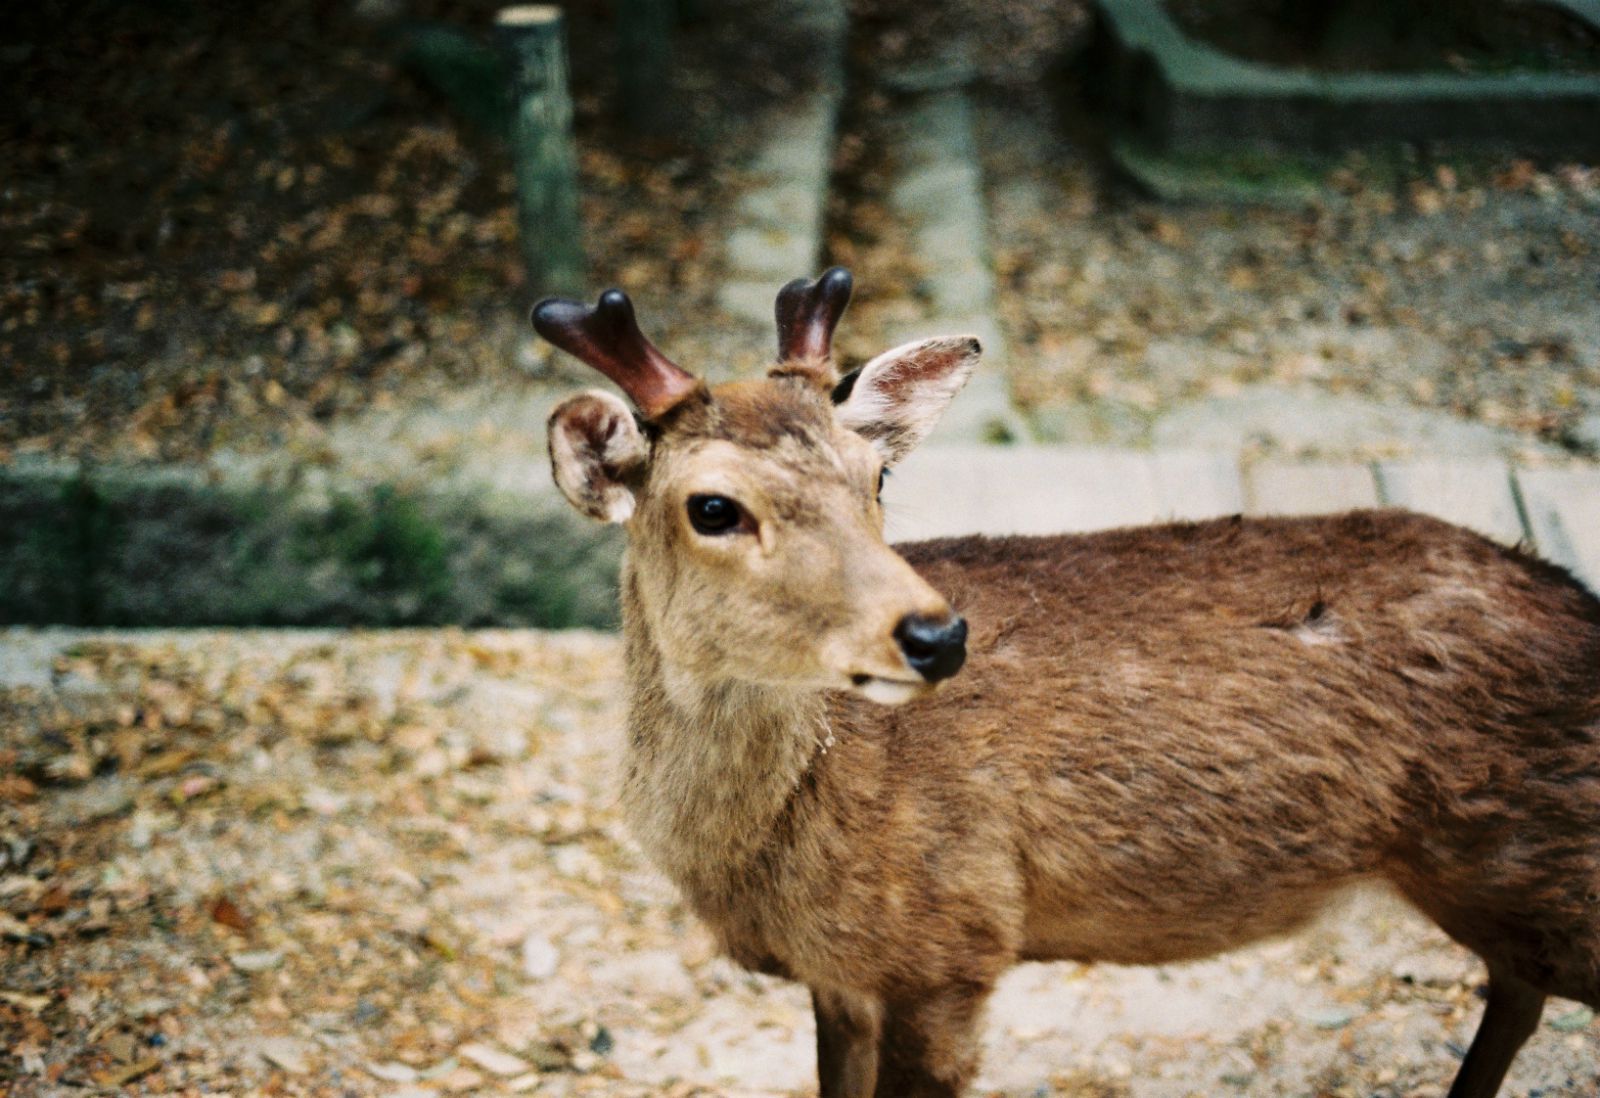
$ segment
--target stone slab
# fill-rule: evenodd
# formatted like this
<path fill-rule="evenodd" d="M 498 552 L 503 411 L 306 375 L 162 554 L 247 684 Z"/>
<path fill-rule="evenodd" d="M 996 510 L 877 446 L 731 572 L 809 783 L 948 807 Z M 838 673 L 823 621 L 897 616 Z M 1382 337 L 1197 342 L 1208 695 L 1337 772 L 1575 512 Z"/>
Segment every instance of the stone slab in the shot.
<path fill-rule="evenodd" d="M 1069 533 L 1181 519 L 1197 519 L 1240 513 L 1243 500 L 1236 461 L 1226 455 L 1197 453 L 1152 454 L 1144 451 L 1103 448 L 950 446 L 921 448 L 894 469 L 884 488 L 887 534 L 894 542 L 944 536 Z"/>
<path fill-rule="evenodd" d="M 1541 555 L 1570 569 L 1593 590 L 1600 592 L 1600 469 L 1592 468 L 1519 470 L 1515 477 L 1530 527 Z"/>
<path fill-rule="evenodd" d="M 1151 455 L 1156 479 L 1161 519 L 1196 520 L 1243 513 L 1245 509 L 1244 485 L 1237 455 L 1218 451 L 1188 450 L 1158 450 Z"/>
<path fill-rule="evenodd" d="M 717 294 L 717 305 L 721 311 L 752 326 L 771 326 L 774 322 L 774 306 L 778 287 L 768 279 L 730 278 L 719 286 Z"/>
<path fill-rule="evenodd" d="M 814 187 L 813 182 L 790 178 L 752 189 L 740 196 L 735 208 L 738 221 L 742 226 L 785 229 L 804 222 L 814 214 Z"/>
<path fill-rule="evenodd" d="M 1097 0 L 1093 86 L 1105 89 L 1109 108 L 1125 133 L 1161 154 L 1246 150 L 1326 152 L 1361 144 L 1438 141 L 1512 146 L 1522 151 L 1569 155 L 1600 152 L 1600 75 L 1522 71 L 1487 73 L 1331 73 L 1263 64 L 1236 58 L 1187 36 L 1162 5 L 1144 0 Z M 1593 0 L 1552 0 L 1580 19 L 1597 21 Z"/>
<path fill-rule="evenodd" d="M 1380 499 L 1385 505 L 1399 507 L 1434 516 L 1467 527 L 1510 546 L 1528 536 L 1514 493 L 1511 470 L 1504 462 L 1432 459 L 1401 462 L 1391 461 L 1378 462 L 1375 469 Z"/>
<path fill-rule="evenodd" d="M 1159 509 L 1154 476 L 1148 456 L 1130 451 L 1084 450 L 949 445 L 919 449 L 893 470 L 884 490 L 887 536 L 894 541 L 979 533 L 992 535 L 1076 532 L 1151 521 Z M 1107 484 L 1117 484 L 1117 492 L 1106 492 Z"/>
<path fill-rule="evenodd" d="M 717 298 L 721 311 L 753 327 L 772 324 L 772 300 L 777 288 L 793 278 L 815 274 L 821 260 L 827 190 L 840 94 L 835 82 L 826 83 L 766 126 L 766 139 L 748 167 L 756 181 L 737 207 L 725 245 L 725 280 Z M 763 288 L 759 295 L 748 288 L 755 284 Z"/>
<path fill-rule="evenodd" d="M 1255 465 L 1246 471 L 1245 480 L 1246 513 L 1253 515 L 1302 515 L 1330 513 L 1379 506 L 1380 500 L 1371 467 L 1363 464 L 1318 462 L 1292 465 L 1268 462 Z"/>

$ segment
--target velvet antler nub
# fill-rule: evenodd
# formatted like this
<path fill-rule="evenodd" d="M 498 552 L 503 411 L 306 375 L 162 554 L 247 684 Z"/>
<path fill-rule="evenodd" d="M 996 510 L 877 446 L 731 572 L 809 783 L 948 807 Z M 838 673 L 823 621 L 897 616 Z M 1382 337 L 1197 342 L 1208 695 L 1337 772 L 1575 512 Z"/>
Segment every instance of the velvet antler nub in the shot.
<path fill-rule="evenodd" d="M 850 272 L 840 266 L 826 271 L 815 280 L 797 279 L 784 286 L 777 296 L 775 310 L 778 333 L 778 349 L 780 362 L 795 361 L 825 363 L 830 358 L 833 333 L 849 302 L 853 284 Z"/>
<path fill-rule="evenodd" d="M 634 403 L 646 419 L 657 419 L 703 386 L 698 379 L 669 360 L 639 330 L 630 298 L 619 289 L 607 290 L 593 307 L 569 299 L 551 298 L 540 302 L 532 309 L 531 320 L 535 330 L 549 342 L 571 354 L 614 381 Z"/>

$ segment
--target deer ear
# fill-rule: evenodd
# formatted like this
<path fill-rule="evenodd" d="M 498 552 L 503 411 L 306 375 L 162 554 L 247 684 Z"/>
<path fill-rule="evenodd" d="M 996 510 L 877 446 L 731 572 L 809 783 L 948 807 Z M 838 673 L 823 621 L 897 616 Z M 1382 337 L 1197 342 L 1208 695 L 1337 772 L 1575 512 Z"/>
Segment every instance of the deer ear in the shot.
<path fill-rule="evenodd" d="M 839 421 L 871 441 L 887 464 L 895 464 L 929 434 L 940 416 L 966 382 L 977 363 L 981 350 L 979 340 L 971 335 L 934 338 L 901 345 L 873 359 L 860 369 L 852 384 L 841 383 L 835 391 Z"/>
<path fill-rule="evenodd" d="M 634 486 L 647 465 L 649 447 L 630 409 L 616 396 L 597 390 L 576 395 L 557 406 L 549 418 L 548 437 L 554 480 L 563 493 L 579 511 L 607 522 L 624 523 L 632 516 L 635 506 Z"/>

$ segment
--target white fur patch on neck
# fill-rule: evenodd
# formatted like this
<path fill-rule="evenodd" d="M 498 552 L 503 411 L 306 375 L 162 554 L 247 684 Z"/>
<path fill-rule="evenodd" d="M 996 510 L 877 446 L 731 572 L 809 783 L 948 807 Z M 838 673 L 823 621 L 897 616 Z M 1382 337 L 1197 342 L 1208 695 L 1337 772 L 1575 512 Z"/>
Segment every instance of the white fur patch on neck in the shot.
<path fill-rule="evenodd" d="M 663 659 L 661 664 L 662 684 L 667 698 L 672 705 L 684 712 L 694 712 L 703 708 L 704 694 L 699 681 L 693 674 Z"/>
<path fill-rule="evenodd" d="M 925 690 L 922 684 L 909 683 L 873 677 L 862 684 L 853 688 L 864 697 L 877 704 L 888 706 L 896 706 L 904 704 L 912 700 Z"/>

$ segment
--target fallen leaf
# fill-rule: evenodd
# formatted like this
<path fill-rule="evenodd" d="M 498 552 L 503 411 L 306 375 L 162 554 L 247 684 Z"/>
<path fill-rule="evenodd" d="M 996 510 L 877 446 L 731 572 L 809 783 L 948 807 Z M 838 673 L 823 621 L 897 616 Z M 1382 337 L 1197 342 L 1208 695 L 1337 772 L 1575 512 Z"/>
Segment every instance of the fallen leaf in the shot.
<path fill-rule="evenodd" d="M 540 1072 L 553 1072 L 564 1071 L 572 1066 L 572 1054 L 565 1046 L 554 1042 L 540 1041 L 532 1044 L 524 1049 L 524 1054 Z"/>
<path fill-rule="evenodd" d="M 0 910 L 0 937 L 8 938 L 22 941 L 31 940 L 36 932 L 25 923 L 6 912 Z"/>
<path fill-rule="evenodd" d="M 37 787 L 33 782 L 19 775 L 0 776 L 0 801 L 7 801 L 18 802 L 30 800 L 37 794 Z"/>
<path fill-rule="evenodd" d="M 213 900 L 208 911 L 213 921 L 242 933 L 247 933 L 253 928 L 253 922 L 229 897 L 222 895 Z"/>
<path fill-rule="evenodd" d="M 34 1014 L 39 1014 L 47 1007 L 50 1001 L 49 996 L 32 994 L 24 992 L 0 989 L 0 1002 L 4 1002 L 28 1011 Z"/>
<path fill-rule="evenodd" d="M 189 749 L 178 749 L 162 753 L 145 761 L 135 772 L 138 777 L 149 779 L 173 774 L 180 770 L 196 757 L 196 752 Z"/>
<path fill-rule="evenodd" d="M 104 1087 L 122 1087 L 157 1069 L 161 1063 L 160 1058 L 152 1056 L 137 1061 L 125 1067 L 98 1072 L 93 1077 L 96 1083 Z"/>

